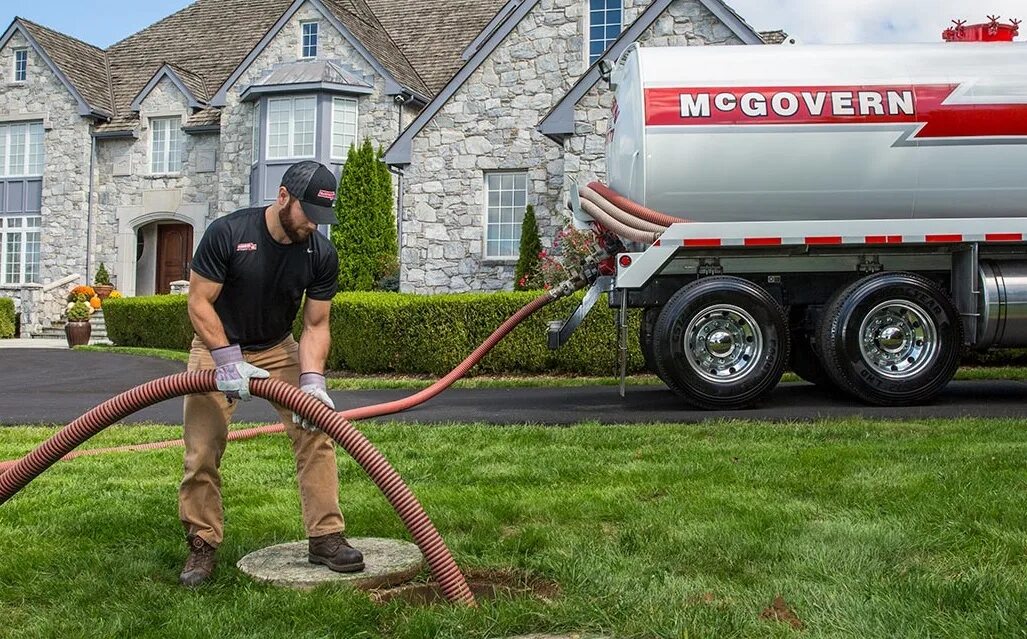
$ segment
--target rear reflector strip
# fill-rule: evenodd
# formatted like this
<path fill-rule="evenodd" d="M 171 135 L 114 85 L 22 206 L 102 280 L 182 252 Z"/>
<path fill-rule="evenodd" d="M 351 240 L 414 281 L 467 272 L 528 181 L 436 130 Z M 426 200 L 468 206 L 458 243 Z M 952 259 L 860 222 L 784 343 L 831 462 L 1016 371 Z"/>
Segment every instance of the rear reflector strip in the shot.
<path fill-rule="evenodd" d="M 692 239 L 687 239 L 683 240 L 683 245 L 687 247 L 716 247 L 721 246 L 721 240 L 717 238 L 694 238 Z"/>
<path fill-rule="evenodd" d="M 993 233 L 985 235 L 985 240 L 989 242 L 1018 242 L 1023 241 L 1023 234 L 1019 233 Z"/>
<path fill-rule="evenodd" d="M 744 246 L 778 246 L 782 244 L 782 239 L 779 237 L 766 237 L 762 238 L 744 238 Z"/>
<path fill-rule="evenodd" d="M 811 245 L 834 245 L 842 243 L 842 236 L 824 236 L 822 237 L 805 237 L 805 243 Z"/>
<path fill-rule="evenodd" d="M 894 235 L 890 236 L 882 235 L 876 235 L 874 236 L 866 236 L 865 241 L 868 244 L 883 244 L 902 243 L 902 236 L 898 236 Z"/>
<path fill-rule="evenodd" d="M 963 236 L 959 234 L 938 234 L 934 235 L 925 235 L 925 241 L 929 243 L 939 243 L 958 242 L 962 242 Z"/>

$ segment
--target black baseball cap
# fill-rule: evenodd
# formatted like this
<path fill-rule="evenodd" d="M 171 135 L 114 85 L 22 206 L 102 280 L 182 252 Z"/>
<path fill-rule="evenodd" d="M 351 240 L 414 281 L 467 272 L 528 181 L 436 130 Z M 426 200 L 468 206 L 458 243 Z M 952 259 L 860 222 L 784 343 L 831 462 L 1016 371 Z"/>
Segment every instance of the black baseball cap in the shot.
<path fill-rule="evenodd" d="M 325 166 L 315 161 L 302 161 L 291 166 L 284 175 L 281 184 L 291 195 L 299 200 L 305 216 L 318 225 L 336 224 L 338 220 L 332 207 L 336 196 L 337 180 L 333 173 Z"/>

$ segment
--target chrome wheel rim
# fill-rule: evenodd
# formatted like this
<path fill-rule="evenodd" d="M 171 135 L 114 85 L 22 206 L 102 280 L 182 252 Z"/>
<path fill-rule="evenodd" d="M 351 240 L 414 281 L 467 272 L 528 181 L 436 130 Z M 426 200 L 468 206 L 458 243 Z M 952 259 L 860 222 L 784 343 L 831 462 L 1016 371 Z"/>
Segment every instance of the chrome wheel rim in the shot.
<path fill-rule="evenodd" d="M 704 379 L 716 383 L 734 382 L 746 376 L 754 370 L 763 352 L 764 342 L 761 329 L 748 312 L 734 305 L 721 304 L 708 307 L 696 314 L 688 325 L 684 334 L 684 351 L 689 364 L 696 373 Z"/>
<path fill-rule="evenodd" d="M 899 380 L 911 378 L 919 374 L 933 362 L 938 352 L 938 332 L 930 315 L 920 306 L 907 300 L 891 300 L 879 304 L 866 315 L 859 330 L 860 353 L 865 363 L 876 373 L 887 378 Z"/>

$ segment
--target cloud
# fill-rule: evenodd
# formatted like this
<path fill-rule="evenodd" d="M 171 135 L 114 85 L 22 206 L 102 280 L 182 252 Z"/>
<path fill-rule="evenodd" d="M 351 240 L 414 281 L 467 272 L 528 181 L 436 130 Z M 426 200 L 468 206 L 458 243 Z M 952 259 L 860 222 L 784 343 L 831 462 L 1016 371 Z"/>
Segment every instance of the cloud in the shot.
<path fill-rule="evenodd" d="M 955 19 L 965 19 L 971 24 L 987 21 L 986 14 L 999 15 L 1004 22 L 1011 18 L 1019 18 L 1027 21 L 1027 3 L 1021 0 L 905 0 L 898 2 L 892 0 L 726 0 L 750 25 L 759 30 L 782 29 L 807 43 L 912 42 L 942 42 L 941 33 Z M 1027 40 L 1027 22 L 1025 22 L 1018 40 Z"/>

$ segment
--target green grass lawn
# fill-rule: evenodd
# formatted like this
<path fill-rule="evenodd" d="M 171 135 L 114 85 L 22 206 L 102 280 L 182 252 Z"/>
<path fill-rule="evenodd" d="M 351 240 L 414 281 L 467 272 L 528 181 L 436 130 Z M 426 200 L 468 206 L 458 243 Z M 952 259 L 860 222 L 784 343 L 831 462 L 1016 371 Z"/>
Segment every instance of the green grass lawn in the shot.
<path fill-rule="evenodd" d="M 303 538 L 290 452 L 283 436 L 231 444 L 223 462 L 228 531 L 214 585 L 189 593 L 175 584 L 185 550 L 175 504 L 182 452 L 175 450 L 86 458 L 59 464 L 0 509 L 0 637 L 313 637 L 486 638 L 534 632 L 591 631 L 618 637 L 1024 637 L 1027 620 L 1027 427 L 1013 420 L 894 422 L 844 420 L 799 425 L 711 421 L 704 424 L 569 428 L 389 425 L 363 427 L 417 494 L 463 567 L 520 569 L 559 583 L 563 594 L 550 602 L 502 599 L 471 610 L 444 605 L 424 609 L 396 602 L 379 608 L 358 592 L 335 586 L 300 594 L 250 582 L 233 565 L 242 555 L 272 543 Z M 356 464 L 341 454 L 342 500 L 351 535 L 408 538 L 397 516 Z M 0 429 L 0 460 L 19 456 L 52 432 L 46 428 Z M 112 428 L 89 446 L 175 438 L 175 427 Z M 803 629 L 759 617 L 779 594 L 801 621 Z"/>

